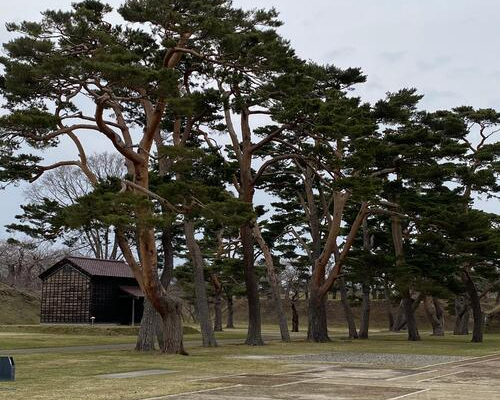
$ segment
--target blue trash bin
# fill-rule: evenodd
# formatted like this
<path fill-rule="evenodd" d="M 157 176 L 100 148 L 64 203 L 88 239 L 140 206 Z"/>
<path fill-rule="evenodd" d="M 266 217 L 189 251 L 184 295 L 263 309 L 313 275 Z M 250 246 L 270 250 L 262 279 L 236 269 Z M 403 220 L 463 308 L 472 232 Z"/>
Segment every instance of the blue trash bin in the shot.
<path fill-rule="evenodd" d="M 4 356 L 0 356 L 0 381 L 14 381 L 15 379 L 15 363 L 13 357 Z"/>

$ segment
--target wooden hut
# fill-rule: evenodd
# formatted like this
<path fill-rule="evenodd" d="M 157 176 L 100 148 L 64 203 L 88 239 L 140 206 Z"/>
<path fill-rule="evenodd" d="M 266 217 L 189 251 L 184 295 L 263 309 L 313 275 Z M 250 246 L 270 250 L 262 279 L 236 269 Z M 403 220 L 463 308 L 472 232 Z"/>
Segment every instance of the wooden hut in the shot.
<path fill-rule="evenodd" d="M 42 281 L 41 316 L 41 323 L 91 323 L 92 317 L 95 323 L 109 323 L 132 324 L 140 322 L 142 316 L 144 296 L 133 275 L 129 266 L 124 261 L 108 260 L 80 257 L 66 257 L 45 271 L 39 276 Z"/>

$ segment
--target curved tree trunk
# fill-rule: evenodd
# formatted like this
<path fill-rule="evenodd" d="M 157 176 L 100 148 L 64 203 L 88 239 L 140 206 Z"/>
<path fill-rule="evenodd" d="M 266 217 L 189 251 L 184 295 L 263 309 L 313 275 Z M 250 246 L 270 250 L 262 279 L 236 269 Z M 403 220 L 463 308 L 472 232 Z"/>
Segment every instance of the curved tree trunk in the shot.
<path fill-rule="evenodd" d="M 167 293 L 160 280 L 157 273 L 157 257 L 154 230 L 150 228 L 139 227 L 137 236 L 141 265 L 137 263 L 133 255 L 124 232 L 117 227 L 117 236 L 121 250 L 127 262 L 131 267 L 137 280 L 140 284 L 145 296 L 161 316 L 163 327 L 164 346 L 160 348 L 162 352 L 170 354 L 187 354 L 184 349 L 183 344 L 182 313 L 182 305 L 180 300 L 174 298 Z M 139 220 L 146 220 L 145 216 L 138 216 Z M 136 212 L 145 212 L 141 208 Z"/>
<path fill-rule="evenodd" d="M 227 310 L 227 319 L 226 328 L 230 329 L 234 329 L 234 314 L 233 297 L 232 295 L 228 295 L 226 296 Z"/>
<path fill-rule="evenodd" d="M 267 244 L 263 238 L 259 227 L 255 221 L 253 229 L 254 236 L 262 251 L 264 256 L 268 279 L 271 289 L 274 306 L 279 324 L 282 342 L 290 342 L 290 336 L 287 323 L 286 315 L 284 310 L 283 303 L 281 296 L 280 284 L 279 284 L 272 257 L 271 252 Z"/>
<path fill-rule="evenodd" d="M 363 339 L 367 339 L 369 335 L 369 325 L 371 305 L 370 294 L 370 285 L 364 281 L 362 288 L 363 293 L 362 302 L 361 320 L 360 325 L 359 334 L 359 338 Z"/>
<path fill-rule="evenodd" d="M 344 313 L 348 327 L 349 334 L 349 338 L 353 339 L 357 339 L 358 335 L 356 325 L 352 311 L 350 306 L 346 287 L 344 278 L 342 276 L 338 281 L 339 290 L 341 295 L 341 302 L 343 307 Z"/>
<path fill-rule="evenodd" d="M 481 307 L 480 296 L 475 285 L 467 271 L 463 272 L 463 278 L 465 285 L 466 290 L 469 298 L 472 311 L 473 315 L 473 332 L 471 341 L 475 343 L 479 343 L 483 342 L 483 335 L 484 315 Z"/>
<path fill-rule="evenodd" d="M 217 345 L 213 329 L 211 324 L 208 303 L 208 299 L 206 291 L 206 283 L 204 275 L 204 264 L 201 251 L 195 237 L 194 223 L 185 216 L 184 225 L 186 243 L 194 269 L 194 283 L 197 311 L 202 337 L 202 342 L 204 347 L 216 347 Z"/>
<path fill-rule="evenodd" d="M 311 236 L 311 249 L 309 257 L 312 267 L 312 275 L 305 287 L 305 298 L 308 302 L 308 330 L 307 337 L 309 341 L 316 342 L 325 342 L 330 341 L 328 334 L 326 307 L 326 296 L 320 296 L 320 288 L 325 280 L 324 273 L 319 273 L 317 277 L 313 275 L 315 274 L 317 262 L 322 253 L 321 223 L 314 193 L 314 186 L 315 172 L 311 166 L 307 165 L 306 170 L 305 178 L 303 182 L 306 195 L 307 206 L 304 210 L 308 216 L 308 220 Z"/>
<path fill-rule="evenodd" d="M 141 322 L 136 345 L 136 351 L 150 351 L 155 349 L 155 338 L 157 339 L 161 349 L 162 347 L 160 341 L 163 340 L 163 335 L 160 315 L 158 313 L 146 297 L 144 300 L 144 310 Z M 164 288 L 167 290 L 172 278 L 174 252 L 172 242 L 172 237 L 171 226 L 167 226 L 163 228 L 161 239 L 164 258 L 164 266 L 160 280 Z"/>
<path fill-rule="evenodd" d="M 439 299 L 435 298 L 436 297 L 425 296 L 423 300 L 424 310 L 426 315 L 428 319 L 431 324 L 433 332 L 431 336 L 444 336 L 444 313 L 442 308 L 439 303 Z"/>
<path fill-rule="evenodd" d="M 254 263 L 254 243 L 252 231 L 252 227 L 247 223 L 240 228 L 241 246 L 242 244 L 245 282 L 248 304 L 248 326 L 247 337 L 245 342 L 247 345 L 258 346 L 264 345 L 261 332 L 260 298 L 259 297 L 258 283 Z"/>
<path fill-rule="evenodd" d="M 397 310 L 396 313 L 393 326 L 391 330 L 394 332 L 399 332 L 404 329 L 406 328 L 407 324 L 406 319 L 406 315 L 404 306 L 404 302 L 405 301 L 401 300 Z"/>
<path fill-rule="evenodd" d="M 416 301 L 412 299 L 409 286 L 405 286 L 401 291 L 402 295 L 402 305 L 404 312 L 408 333 L 408 340 L 415 341 L 421 340 L 417 327 L 415 315 L 415 310 L 418 304 L 415 306 Z M 401 219 L 398 215 L 391 215 L 391 228 L 392 236 L 396 259 L 396 265 L 399 267 L 405 264 L 403 240 L 403 235 Z M 419 295 L 418 302 L 419 304 L 422 298 Z M 401 329 L 400 328 L 399 324 L 395 330 Z"/>

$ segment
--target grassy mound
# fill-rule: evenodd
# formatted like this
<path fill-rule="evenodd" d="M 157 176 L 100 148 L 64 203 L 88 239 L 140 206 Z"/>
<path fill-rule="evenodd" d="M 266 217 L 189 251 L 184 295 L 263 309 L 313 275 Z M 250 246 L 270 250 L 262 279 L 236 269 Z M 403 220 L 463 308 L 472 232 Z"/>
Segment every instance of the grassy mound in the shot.
<path fill-rule="evenodd" d="M 0 324 L 35 324 L 39 322 L 40 318 L 40 300 L 35 296 L 31 294 L 11 288 L 11 287 L 0 282 Z"/>

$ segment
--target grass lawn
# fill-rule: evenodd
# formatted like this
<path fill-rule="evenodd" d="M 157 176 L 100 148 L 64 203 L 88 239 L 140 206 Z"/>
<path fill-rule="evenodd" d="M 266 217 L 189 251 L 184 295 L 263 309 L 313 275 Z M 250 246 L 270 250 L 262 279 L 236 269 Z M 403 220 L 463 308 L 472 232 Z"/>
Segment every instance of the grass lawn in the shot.
<path fill-rule="evenodd" d="M 5 326 L 0 326 L 0 350 L 44 348 L 75 346 L 110 345 L 119 344 L 134 344 L 136 340 L 136 329 L 128 327 L 95 327 L 63 325 L 35 325 L 19 326 L 7 325 Z M 246 332 L 244 329 L 237 329 L 216 333 L 217 339 L 244 339 Z M 189 333 L 184 335 L 185 341 L 196 341 L 200 339 L 200 333 Z M 198 332 L 194 327 L 186 326 L 184 332 Z"/>
<path fill-rule="evenodd" d="M 97 345 L 118 344 L 135 343 L 135 336 L 128 336 L 124 335 L 118 336 L 90 336 L 78 335 L 56 334 L 3 332 L 0 332 L 0 350 L 20 349 L 41 348 L 55 347 L 78 346 Z"/>
<path fill-rule="evenodd" d="M 0 350 L 44 348 L 75 346 L 109 345 L 118 344 L 135 344 L 138 328 L 112 325 L 105 326 L 71 325 L 64 325 L 0 325 Z M 245 339 L 247 330 L 242 326 L 237 328 L 215 333 L 217 339 Z M 195 341 L 200 340 L 199 327 L 192 325 L 184 325 L 185 336 L 184 341 Z M 264 335 L 280 335 L 274 326 L 264 324 L 262 331 Z M 335 329 L 331 332 L 339 334 L 344 331 Z"/>
<path fill-rule="evenodd" d="M 284 362 L 266 359 L 235 359 L 230 356 L 243 355 L 277 355 L 333 352 L 337 351 L 348 352 L 401 353 L 479 356 L 493 353 L 500 350 L 500 335 L 486 335 L 484 344 L 469 344 L 470 337 L 458 337 L 449 335 L 443 338 L 430 337 L 427 332 L 423 332 L 423 341 L 415 343 L 408 342 L 404 334 L 374 333 L 369 340 L 359 341 L 340 340 L 342 333 L 333 331 L 334 341 L 324 344 L 313 344 L 301 340 L 303 333 L 295 337 L 294 342 L 285 344 L 274 340 L 264 347 L 225 344 L 215 349 L 188 346 L 189 356 L 167 356 L 156 353 L 142 354 L 131 351 L 100 351 L 73 353 L 28 354 L 15 356 L 17 382 L 0 382 L 0 399 L 57 399 L 92 400 L 106 399 L 115 400 L 132 400 L 210 388 L 221 385 L 210 381 L 197 382 L 193 379 L 217 375 L 244 373 L 277 373 L 289 371 L 290 367 Z M 34 347 L 41 342 L 30 335 L 41 335 L 44 343 L 58 346 L 64 343 L 74 343 L 69 337 L 79 340 L 90 340 L 92 345 L 97 342 L 121 343 L 126 340 L 133 342 L 133 336 L 86 336 L 53 334 L 37 334 L 29 333 L 24 344 Z M 145 369 L 168 369 L 176 372 L 170 374 L 126 379 L 107 379 L 95 377 L 99 374 L 133 371 Z M 4 333 L 0 337 L 0 348 L 5 348 L 4 343 L 13 343 L 23 337 L 22 333 Z M 244 337 L 244 329 L 225 332 L 219 338 Z M 187 335 L 186 341 L 200 338 L 196 335 Z M 267 328 L 267 333 L 278 333 Z"/>

